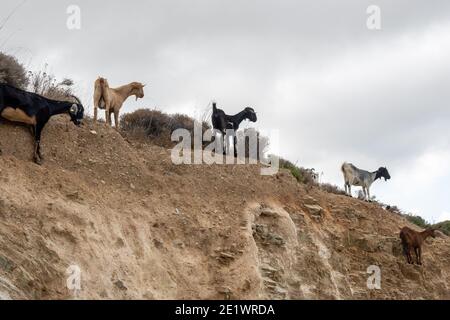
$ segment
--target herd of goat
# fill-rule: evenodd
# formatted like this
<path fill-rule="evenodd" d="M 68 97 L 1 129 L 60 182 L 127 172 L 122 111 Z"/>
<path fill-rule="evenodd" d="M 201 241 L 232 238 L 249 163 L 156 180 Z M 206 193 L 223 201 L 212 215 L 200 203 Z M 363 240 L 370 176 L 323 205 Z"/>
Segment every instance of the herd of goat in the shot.
<path fill-rule="evenodd" d="M 41 164 L 43 159 L 40 148 L 41 134 L 44 127 L 52 116 L 60 114 L 68 114 L 72 122 L 78 126 L 82 123 L 84 115 L 84 108 L 79 99 L 73 95 L 73 102 L 51 100 L 40 95 L 22 90 L 6 84 L 0 84 L 0 116 L 7 120 L 28 125 L 35 140 L 33 159 L 37 164 Z M 138 82 L 134 82 L 117 88 L 110 88 L 107 80 L 100 77 L 95 81 L 94 92 L 94 122 L 97 121 L 98 108 L 105 110 L 106 125 L 112 125 L 111 114 L 114 114 L 116 128 L 119 128 L 119 111 L 126 99 L 134 95 L 136 99 L 144 97 L 144 85 Z M 224 141 L 224 155 L 229 149 L 228 132 L 233 133 L 234 149 L 234 156 L 237 156 L 236 146 L 237 138 L 234 133 L 238 130 L 241 123 L 245 120 L 256 122 L 257 116 L 254 108 L 246 108 L 241 112 L 235 115 L 228 115 L 222 110 L 217 108 L 216 103 L 213 103 L 212 123 L 214 131 L 221 134 Z M 345 193 L 351 197 L 351 186 L 361 186 L 364 194 L 364 200 L 370 201 L 370 188 L 374 181 L 384 178 L 387 182 L 391 177 L 386 167 L 381 167 L 373 172 L 362 170 L 349 163 L 344 163 L 341 168 L 345 182 Z M 416 256 L 416 264 L 422 264 L 421 251 L 422 244 L 428 236 L 436 237 L 434 227 L 419 233 L 405 226 L 400 233 L 400 237 L 405 255 L 408 263 L 413 264 L 412 251 Z"/>

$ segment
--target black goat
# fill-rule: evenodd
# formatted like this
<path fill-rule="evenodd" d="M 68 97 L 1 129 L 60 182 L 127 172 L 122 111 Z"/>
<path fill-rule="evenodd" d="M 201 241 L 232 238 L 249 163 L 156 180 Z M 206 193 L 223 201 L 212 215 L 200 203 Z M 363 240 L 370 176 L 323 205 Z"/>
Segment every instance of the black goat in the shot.
<path fill-rule="evenodd" d="M 212 121 L 213 129 L 220 131 L 224 140 L 225 144 L 228 149 L 228 139 L 226 136 L 226 131 L 231 129 L 232 131 L 234 146 L 234 156 L 237 157 L 237 150 L 236 146 L 237 144 L 237 140 L 236 133 L 242 121 L 249 120 L 253 122 L 257 122 L 257 117 L 256 113 L 253 108 L 248 107 L 239 113 L 231 116 L 226 114 L 223 110 L 217 108 L 215 101 L 213 107 Z M 224 155 L 226 154 L 226 150 L 224 148 Z"/>
<path fill-rule="evenodd" d="M 57 101 L 45 98 L 37 94 L 24 91 L 6 84 L 0 84 L 0 116 L 10 121 L 30 125 L 35 140 L 34 153 L 34 160 L 37 164 L 41 164 L 43 158 L 40 151 L 40 145 L 41 133 L 44 127 L 51 117 L 58 114 L 69 113 L 72 122 L 79 127 L 84 116 L 84 109 L 79 99 L 74 96 L 73 97 L 78 103 Z"/>

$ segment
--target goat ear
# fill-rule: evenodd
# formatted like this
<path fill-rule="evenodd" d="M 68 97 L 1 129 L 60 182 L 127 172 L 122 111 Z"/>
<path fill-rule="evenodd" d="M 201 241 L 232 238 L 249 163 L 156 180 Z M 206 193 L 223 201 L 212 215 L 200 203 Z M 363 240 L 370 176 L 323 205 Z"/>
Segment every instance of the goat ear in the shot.
<path fill-rule="evenodd" d="M 70 108 L 69 112 L 73 114 L 77 114 L 78 110 L 78 108 L 77 104 L 72 104 L 71 108 Z"/>

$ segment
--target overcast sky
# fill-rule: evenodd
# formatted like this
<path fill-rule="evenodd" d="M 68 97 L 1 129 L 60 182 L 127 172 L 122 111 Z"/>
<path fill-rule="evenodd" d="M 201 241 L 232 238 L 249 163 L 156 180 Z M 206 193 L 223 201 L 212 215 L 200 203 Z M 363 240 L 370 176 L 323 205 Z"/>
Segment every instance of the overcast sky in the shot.
<path fill-rule="evenodd" d="M 255 107 L 260 117 L 256 127 L 261 130 L 279 130 L 281 155 L 302 166 L 315 168 L 325 174 L 322 180 L 344 186 L 340 166 L 344 160 L 364 169 L 375 170 L 380 166 L 387 166 L 393 180 L 375 182 L 371 191 L 382 201 L 420 215 L 432 222 L 450 218 L 450 0 L 382 0 L 376 1 L 354 0 L 237 1 L 195 0 L 72 1 L 30 0 L 23 3 L 0 32 L 0 50 L 14 55 L 31 70 L 42 69 L 46 63 L 57 78 L 70 77 L 76 81 L 78 92 L 87 106 L 91 106 L 93 81 L 100 75 L 108 78 L 111 87 L 137 80 L 147 84 L 145 98 L 137 102 L 132 98 L 123 106 L 123 113 L 144 107 L 160 109 L 167 112 L 180 112 L 199 117 L 213 98 L 229 114 L 235 113 L 247 106 Z M 366 25 L 368 5 L 378 5 L 381 10 L 381 30 L 369 30 Z M 67 6 L 74 4 L 81 8 L 81 30 L 67 29 Z M 0 19 L 4 18 L 23 1 L 3 0 Z"/>

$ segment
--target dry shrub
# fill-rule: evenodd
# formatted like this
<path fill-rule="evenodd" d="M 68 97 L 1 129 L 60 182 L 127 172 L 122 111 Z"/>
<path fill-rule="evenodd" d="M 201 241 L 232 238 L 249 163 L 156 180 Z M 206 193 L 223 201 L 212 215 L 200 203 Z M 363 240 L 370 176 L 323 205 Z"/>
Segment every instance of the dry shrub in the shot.
<path fill-rule="evenodd" d="M 326 192 L 335 194 L 340 195 L 346 195 L 345 191 L 338 187 L 338 186 L 327 183 L 323 183 L 319 184 L 319 186 L 320 189 Z"/>
<path fill-rule="evenodd" d="M 72 100 L 73 91 L 72 89 L 74 84 L 71 79 L 65 79 L 58 83 L 54 75 L 47 73 L 47 66 L 41 71 L 36 72 L 26 71 L 22 64 L 19 63 L 16 58 L 0 52 L 0 83 L 6 83 L 10 85 L 21 89 L 30 91 L 51 99 L 58 100 Z"/>
<path fill-rule="evenodd" d="M 149 142 L 167 148 L 171 148 L 178 142 L 171 142 L 171 136 L 173 131 L 179 129 L 185 129 L 189 131 L 191 135 L 193 144 L 194 130 L 194 126 L 195 120 L 187 115 L 181 114 L 170 115 L 159 110 L 143 109 L 139 109 L 131 113 L 125 114 L 121 117 L 121 126 L 123 134 L 130 138 L 143 142 Z M 252 139 L 256 138 L 258 142 L 258 148 L 262 148 L 262 150 L 266 150 L 269 144 L 269 139 L 263 136 L 253 128 L 249 128 L 237 133 L 238 139 L 245 139 L 245 154 L 248 159 L 250 153 L 249 142 L 251 135 Z M 211 126 L 206 121 L 202 121 L 202 133 L 204 134 L 207 130 L 211 130 Z M 215 138 L 214 135 L 210 141 L 203 141 L 203 147 L 205 147 L 213 142 Z M 257 156 L 259 160 L 259 154 Z"/>
<path fill-rule="evenodd" d="M 388 205 L 384 207 L 386 208 L 386 210 L 391 212 L 392 213 L 399 215 L 402 215 L 402 211 L 396 206 L 395 205 L 393 206 Z"/>
<path fill-rule="evenodd" d="M 158 110 L 144 109 L 139 109 L 131 113 L 125 114 L 121 117 L 121 128 L 125 134 L 141 141 L 149 141 L 157 145 L 168 148 L 172 147 L 177 143 L 171 141 L 171 136 L 173 131 L 179 129 L 187 129 L 191 134 L 192 138 L 194 135 L 194 119 L 186 115 L 180 114 L 170 115 Z M 202 126 L 203 132 L 210 129 L 209 125 L 203 121 Z"/>
<path fill-rule="evenodd" d="M 65 78 L 62 82 L 57 82 L 55 76 L 46 72 L 47 66 L 46 66 L 43 71 L 33 72 L 29 72 L 30 86 L 30 90 L 33 92 L 48 98 L 56 100 L 64 100 L 71 99 L 73 94 L 72 88 L 74 83 L 71 79 Z"/>
<path fill-rule="evenodd" d="M 28 75 L 23 65 L 19 63 L 15 57 L 0 52 L 0 83 L 6 83 L 15 87 L 19 88 L 24 89 L 28 86 L 29 80 Z"/>

